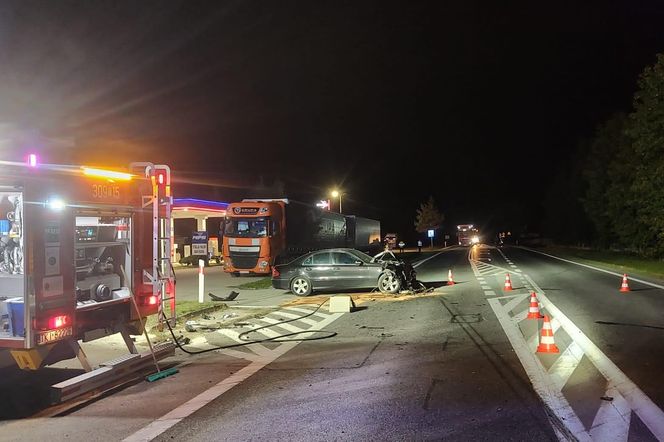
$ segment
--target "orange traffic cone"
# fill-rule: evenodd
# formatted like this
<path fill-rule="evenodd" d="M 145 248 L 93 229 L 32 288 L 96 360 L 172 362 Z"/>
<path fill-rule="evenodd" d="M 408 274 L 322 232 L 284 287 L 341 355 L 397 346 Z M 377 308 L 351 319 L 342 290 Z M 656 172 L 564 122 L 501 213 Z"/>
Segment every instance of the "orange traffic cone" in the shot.
<path fill-rule="evenodd" d="M 627 275 L 625 273 L 623 276 L 620 292 L 629 292 L 630 290 L 629 286 L 628 285 Z"/>
<path fill-rule="evenodd" d="M 451 268 L 448 272 L 448 280 L 447 285 L 454 285 L 455 283 L 453 279 Z"/>
<path fill-rule="evenodd" d="M 530 304 L 529 311 L 527 317 L 527 319 L 539 319 L 543 318 L 543 317 L 540 312 L 539 307 L 539 303 L 536 297 L 536 296 L 535 292 L 531 292 Z"/>
<path fill-rule="evenodd" d="M 544 315 L 544 323 L 541 332 L 540 342 L 536 352 L 540 353 L 559 353 L 559 349 L 554 342 L 553 332 L 548 315 Z"/>
<path fill-rule="evenodd" d="M 506 273 L 506 277 L 505 281 L 504 288 L 505 291 L 509 291 L 513 290 L 510 278 L 509 273 Z"/>

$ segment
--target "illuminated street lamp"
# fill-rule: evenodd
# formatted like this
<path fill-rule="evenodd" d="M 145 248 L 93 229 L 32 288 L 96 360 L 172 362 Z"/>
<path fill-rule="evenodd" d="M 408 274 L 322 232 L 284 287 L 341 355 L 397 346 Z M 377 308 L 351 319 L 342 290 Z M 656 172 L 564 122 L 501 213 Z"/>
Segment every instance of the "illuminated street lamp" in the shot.
<path fill-rule="evenodd" d="M 339 213 L 342 213 L 342 192 L 339 191 L 335 189 L 331 192 L 331 196 L 334 198 L 339 198 Z"/>

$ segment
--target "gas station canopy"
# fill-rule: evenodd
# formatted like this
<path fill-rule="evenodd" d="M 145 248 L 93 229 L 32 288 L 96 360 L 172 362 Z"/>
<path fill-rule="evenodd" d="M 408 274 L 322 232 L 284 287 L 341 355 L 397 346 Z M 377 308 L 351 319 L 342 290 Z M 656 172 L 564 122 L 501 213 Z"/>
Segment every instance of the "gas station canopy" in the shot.
<path fill-rule="evenodd" d="M 224 217 L 226 214 L 226 209 L 229 203 L 191 198 L 177 198 L 173 200 L 172 211 L 172 219 L 179 219 L 194 218 L 196 219 L 212 217 Z"/>

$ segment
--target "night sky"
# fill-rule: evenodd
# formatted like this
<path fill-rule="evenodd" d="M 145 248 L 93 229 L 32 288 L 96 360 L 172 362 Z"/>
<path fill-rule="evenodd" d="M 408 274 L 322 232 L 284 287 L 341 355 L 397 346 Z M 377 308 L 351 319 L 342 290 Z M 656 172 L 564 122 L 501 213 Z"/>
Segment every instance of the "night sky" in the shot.
<path fill-rule="evenodd" d="M 505 2 L 269 1 L 5 1 L 0 1 L 0 150 L 4 159 L 17 157 L 16 145 L 38 151 L 50 162 L 79 162 L 120 165 L 140 159 L 171 164 L 179 180 L 216 185 L 194 189 L 181 183 L 173 189 L 177 196 L 208 196 L 228 201 L 245 196 L 248 187 L 262 178 L 267 185 L 281 179 L 289 197 L 311 202 L 325 197 L 333 186 L 342 186 L 344 212 L 382 219 L 383 229 L 411 236 L 416 207 L 431 194 L 446 217 L 446 228 L 465 221 L 487 226 L 515 207 L 528 207 L 535 223 L 554 174 L 572 161 L 579 142 L 592 135 L 595 126 L 616 111 L 629 111 L 638 75 L 664 48 L 664 3 L 650 2 Z"/>

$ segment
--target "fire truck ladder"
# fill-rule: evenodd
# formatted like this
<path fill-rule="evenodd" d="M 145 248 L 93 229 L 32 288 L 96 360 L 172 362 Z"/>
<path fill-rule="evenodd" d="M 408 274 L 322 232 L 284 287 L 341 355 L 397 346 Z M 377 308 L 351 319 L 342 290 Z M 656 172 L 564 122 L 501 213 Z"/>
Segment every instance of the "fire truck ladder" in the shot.
<path fill-rule="evenodd" d="M 144 270 L 143 275 L 146 283 L 151 283 L 153 288 L 152 294 L 158 301 L 158 328 L 161 332 L 167 320 L 172 327 L 176 322 L 175 301 L 175 277 L 171 259 L 172 247 L 172 221 L 171 216 L 172 198 L 170 190 L 170 168 L 165 165 L 153 165 L 149 163 L 140 163 L 145 165 L 146 176 L 152 180 L 152 195 L 143 196 L 143 208 L 152 206 L 153 232 L 153 253 L 152 272 L 150 273 Z"/>

